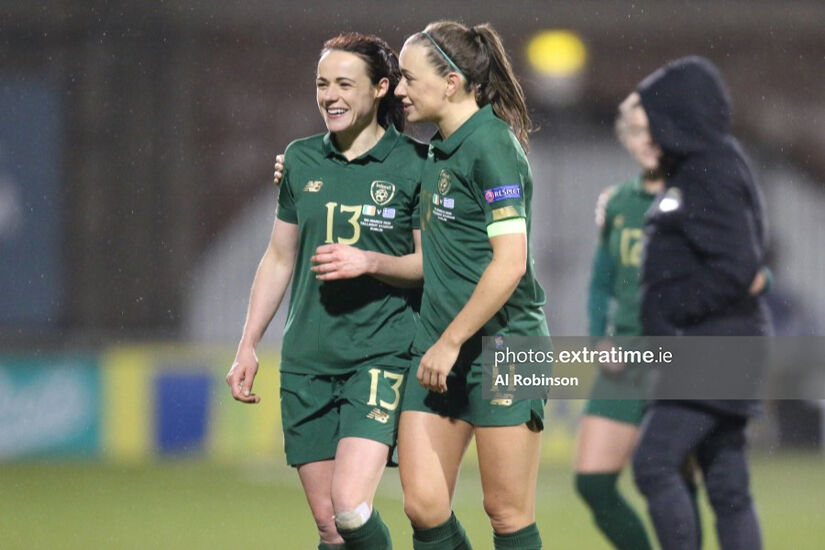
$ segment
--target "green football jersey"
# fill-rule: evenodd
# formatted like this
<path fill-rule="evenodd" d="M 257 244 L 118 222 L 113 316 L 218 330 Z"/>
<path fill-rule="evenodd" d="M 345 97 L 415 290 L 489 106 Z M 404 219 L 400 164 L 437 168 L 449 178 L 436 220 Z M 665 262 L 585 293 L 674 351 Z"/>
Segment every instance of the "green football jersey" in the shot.
<path fill-rule="evenodd" d="M 424 287 L 420 322 L 413 347 L 415 353 L 421 354 L 434 343 L 467 302 L 493 255 L 487 229 L 490 224 L 506 220 L 525 219 L 529 244 L 532 188 L 532 178 L 526 155 L 506 123 L 496 117 L 489 105 L 478 111 L 445 141 L 438 136 L 432 140 L 422 176 L 421 193 L 421 220 L 424 278 Z M 545 295 L 535 276 L 532 254 L 528 248 L 527 271 L 508 301 L 483 327 L 477 337 L 492 335 L 549 335 L 542 307 L 545 302 Z"/>
<path fill-rule="evenodd" d="M 310 260 L 318 246 L 328 243 L 342 243 L 366 250 L 398 256 L 414 253 L 413 229 L 419 228 L 418 207 L 421 169 L 426 155 L 426 146 L 390 127 L 370 151 L 350 162 L 340 153 L 329 133 L 294 141 L 285 151 L 286 171 L 278 200 L 277 216 L 280 220 L 299 225 L 299 246 L 294 271 L 288 316 L 284 330 L 281 371 L 310 374 L 342 374 L 365 366 L 408 367 L 410 346 L 417 319 L 410 303 L 415 291 L 396 288 L 367 275 L 352 279 L 325 282 L 317 280 Z"/>
<path fill-rule="evenodd" d="M 613 308 L 610 317 L 613 334 L 621 336 L 641 335 L 641 325 L 639 317 L 639 274 L 643 241 L 644 217 L 655 196 L 644 189 L 640 177 L 626 182 L 612 190 L 606 205 L 604 222 L 601 228 L 591 282 L 590 329 L 591 336 L 604 336 L 607 331 L 609 307 L 612 298 Z"/>

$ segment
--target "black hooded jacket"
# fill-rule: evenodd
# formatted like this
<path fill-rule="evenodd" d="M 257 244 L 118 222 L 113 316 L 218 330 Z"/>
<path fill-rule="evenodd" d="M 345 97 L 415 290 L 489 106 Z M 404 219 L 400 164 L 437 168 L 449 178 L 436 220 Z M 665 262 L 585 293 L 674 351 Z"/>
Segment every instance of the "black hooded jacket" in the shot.
<path fill-rule="evenodd" d="M 687 57 L 669 63 L 646 78 L 637 89 L 648 118 L 652 139 L 664 150 L 663 167 L 666 177 L 665 190 L 657 197 L 648 213 L 645 228 L 646 241 L 641 273 L 642 295 L 641 317 L 644 331 L 649 335 L 760 335 L 767 330 L 767 314 L 762 299 L 749 295 L 749 287 L 763 263 L 766 240 L 764 206 L 748 161 L 739 144 L 730 134 L 730 102 L 719 72 L 707 59 Z"/>

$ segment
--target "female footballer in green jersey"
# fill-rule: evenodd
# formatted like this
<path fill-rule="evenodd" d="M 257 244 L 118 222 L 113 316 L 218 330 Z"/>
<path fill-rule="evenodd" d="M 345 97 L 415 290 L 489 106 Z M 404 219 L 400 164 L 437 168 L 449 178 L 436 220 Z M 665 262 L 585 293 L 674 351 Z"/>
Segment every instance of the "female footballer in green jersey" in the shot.
<path fill-rule="evenodd" d="M 643 113 L 622 103 L 616 123 L 617 138 L 642 168 L 642 175 L 617 187 L 605 190 L 597 200 L 596 221 L 600 234 L 593 262 L 588 305 L 589 335 L 604 342 L 610 336 L 641 336 L 638 293 L 644 216 L 655 196 L 665 185 L 659 169 L 660 150 L 650 139 Z M 595 522 L 614 547 L 620 550 L 647 550 L 652 548 L 641 519 L 618 491 L 617 482 L 620 473 L 628 463 L 636 444 L 644 406 L 642 381 L 625 370 L 623 365 L 612 365 L 610 371 L 600 372 L 594 387 L 594 395 L 639 395 L 639 399 L 592 399 L 588 401 L 579 426 L 577 445 L 575 485 L 579 494 L 592 511 Z"/>
<path fill-rule="evenodd" d="M 549 335 L 543 309 L 545 296 L 534 275 L 529 245 L 531 176 L 525 153 L 530 124 L 521 87 L 515 78 L 497 32 L 487 24 L 470 28 L 454 22 L 437 22 L 408 38 L 399 56 L 402 78 L 395 93 L 402 98 L 408 122 L 432 121 L 438 126 L 422 176 L 421 207 L 424 289 L 420 321 L 413 346 L 413 369 L 405 390 L 399 433 L 399 463 L 405 510 L 413 525 L 413 547 L 419 550 L 470 548 L 470 543 L 450 508 L 462 458 L 473 435 L 476 439 L 485 507 L 494 531 L 495 548 L 540 548 L 541 540 L 535 522 L 535 496 L 543 412 L 541 400 L 483 400 L 481 394 L 480 336 L 509 335 Z"/>
<path fill-rule="evenodd" d="M 389 549 L 392 545 L 387 529 L 371 504 L 395 440 L 399 405 L 410 360 L 410 346 L 416 323 L 407 288 L 421 286 L 422 273 L 417 208 L 420 174 L 427 147 L 399 133 L 404 121 L 400 101 L 392 94 L 400 78 L 397 57 L 381 38 L 348 33 L 326 41 L 318 63 L 316 85 L 318 106 L 329 133 L 295 141 L 286 149 L 287 172 L 281 183 L 277 213 L 268 248 L 261 261 L 253 283 L 245 326 L 234 362 L 226 379 L 235 400 L 256 404 L 260 398 L 251 391 L 258 366 L 255 349 L 280 304 L 291 278 L 293 282 L 281 357 L 281 406 L 287 462 L 296 467 L 320 535 L 319 548 Z"/>

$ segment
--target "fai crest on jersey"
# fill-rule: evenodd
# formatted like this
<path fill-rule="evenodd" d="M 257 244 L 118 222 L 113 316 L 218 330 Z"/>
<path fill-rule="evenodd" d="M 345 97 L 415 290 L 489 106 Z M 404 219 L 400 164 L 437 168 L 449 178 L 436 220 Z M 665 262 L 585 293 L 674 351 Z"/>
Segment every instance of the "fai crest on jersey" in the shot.
<path fill-rule="evenodd" d="M 448 194 L 451 184 L 451 177 L 450 173 L 446 170 L 441 170 L 438 180 L 437 185 L 438 192 L 442 195 Z"/>
<path fill-rule="evenodd" d="M 388 181 L 377 180 L 372 182 L 370 190 L 370 194 L 372 199 L 377 205 L 382 206 L 389 203 L 392 199 L 396 190 L 396 186 Z"/>

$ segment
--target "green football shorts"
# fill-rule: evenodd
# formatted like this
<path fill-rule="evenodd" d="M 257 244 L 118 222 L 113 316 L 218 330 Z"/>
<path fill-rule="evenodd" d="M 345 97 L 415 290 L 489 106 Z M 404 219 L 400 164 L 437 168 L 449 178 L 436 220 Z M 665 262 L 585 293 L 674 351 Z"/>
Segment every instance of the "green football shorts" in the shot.
<path fill-rule="evenodd" d="M 583 411 L 584 415 L 598 416 L 637 426 L 641 424 L 642 419 L 647 401 L 642 398 L 646 396 L 645 382 L 644 378 L 638 375 L 643 371 L 639 368 L 638 373 L 633 371 L 624 371 L 616 375 L 603 372 L 599 372 L 592 389 L 590 398 L 586 404 Z M 622 396 L 622 399 L 611 399 L 610 396 Z"/>
<path fill-rule="evenodd" d="M 395 446 L 401 398 L 403 394 L 406 375 L 406 369 L 365 368 L 355 372 L 333 376 L 327 375 L 321 376 L 281 372 L 281 413 L 287 463 L 292 466 L 334 458 L 339 439 L 346 437 L 359 437 L 386 444 L 393 451 Z M 388 464 L 394 465 L 391 459 Z"/>
<path fill-rule="evenodd" d="M 460 361 L 450 372 L 447 379 L 448 392 L 441 394 L 432 392 L 421 386 L 416 376 L 421 356 L 413 356 L 402 404 L 403 410 L 428 412 L 442 416 L 459 419 L 478 427 L 513 426 L 525 423 L 538 432 L 543 429 L 544 415 L 544 401 L 540 399 L 482 399 L 482 367 L 480 362 L 474 362 L 469 365 Z"/>

